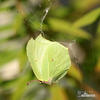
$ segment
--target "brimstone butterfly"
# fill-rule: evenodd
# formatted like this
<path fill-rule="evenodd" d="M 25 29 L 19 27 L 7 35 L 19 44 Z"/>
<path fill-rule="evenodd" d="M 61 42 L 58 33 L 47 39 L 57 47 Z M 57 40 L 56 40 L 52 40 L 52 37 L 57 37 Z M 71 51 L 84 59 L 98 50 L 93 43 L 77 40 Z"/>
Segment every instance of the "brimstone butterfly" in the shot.
<path fill-rule="evenodd" d="M 32 67 L 32 69 L 38 80 L 42 81 L 41 82 L 50 84 L 57 81 L 62 78 L 62 77 L 66 75 L 67 72 L 71 65 L 71 62 L 68 50 L 68 48 L 64 47 L 64 46 L 57 42 L 53 42 L 48 40 L 44 38 L 40 35 L 34 40 L 32 37 L 28 42 L 27 47 L 27 53 L 28 59 Z"/>

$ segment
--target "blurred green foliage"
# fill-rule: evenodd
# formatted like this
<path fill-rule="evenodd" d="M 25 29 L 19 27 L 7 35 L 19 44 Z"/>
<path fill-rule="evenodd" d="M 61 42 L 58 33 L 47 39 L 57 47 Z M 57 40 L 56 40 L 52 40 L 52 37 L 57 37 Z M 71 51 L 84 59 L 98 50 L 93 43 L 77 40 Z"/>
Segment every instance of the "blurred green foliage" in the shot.
<path fill-rule="evenodd" d="M 8 0 L 10 1 L 5 0 L 1 0 L 0 3 L 0 100 L 80 100 L 77 92 L 82 90 L 87 92 L 92 91 L 92 93 L 96 95 L 96 98 L 85 98 L 85 100 L 100 100 L 100 0 Z M 43 84 L 38 83 L 40 82 L 35 81 L 36 79 L 27 58 L 26 53 L 26 46 L 27 42 L 31 37 L 35 38 L 41 33 L 46 38 L 50 40 L 57 41 L 68 47 L 70 54 L 72 62 L 72 66 L 67 75 L 56 84 L 50 86 Z M 27 84 L 30 80 L 34 80 L 28 86 Z M 45 11 L 49 8 L 48 14 Z M 44 34 L 40 32 L 43 30 Z"/>

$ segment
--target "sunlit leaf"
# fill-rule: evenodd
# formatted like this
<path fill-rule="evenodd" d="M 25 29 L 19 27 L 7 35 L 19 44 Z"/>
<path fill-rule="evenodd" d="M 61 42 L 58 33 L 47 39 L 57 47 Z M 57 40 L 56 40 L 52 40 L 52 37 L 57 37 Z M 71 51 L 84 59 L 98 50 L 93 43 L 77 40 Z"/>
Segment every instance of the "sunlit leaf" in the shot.
<path fill-rule="evenodd" d="M 71 24 L 66 21 L 57 19 L 51 19 L 53 18 L 49 19 L 49 21 L 51 29 L 57 32 L 61 32 L 59 33 L 63 32 L 61 33 L 66 33 L 66 35 L 71 35 L 76 37 L 88 39 L 91 38 L 91 35 L 87 32 L 81 29 L 76 28 Z"/>
<path fill-rule="evenodd" d="M 22 48 L 25 44 L 26 40 L 27 42 L 28 37 L 21 39 L 16 40 L 18 39 L 14 40 L 11 40 L 3 42 L 0 44 L 0 51 L 7 51 L 8 50 L 9 51 L 14 50 L 18 50 Z"/>
<path fill-rule="evenodd" d="M 74 2 L 75 8 L 77 8 L 77 10 L 82 11 L 86 11 L 90 9 L 92 8 L 90 7 L 96 7 L 96 4 L 97 6 L 100 2 L 100 0 L 75 0 L 75 4 Z"/>
<path fill-rule="evenodd" d="M 0 67 L 3 67 L 1 65 L 2 65 L 8 62 L 17 57 L 18 51 L 2 51 L 1 53 L 0 51 Z M 2 58 L 3 58 L 3 59 L 2 60 Z"/>
<path fill-rule="evenodd" d="M 0 32 L 1 31 L 12 29 L 12 24 L 8 25 L 2 26 L 0 28 Z"/>
<path fill-rule="evenodd" d="M 51 90 L 51 99 L 49 100 L 69 100 L 66 93 L 65 93 L 64 89 L 56 85 L 55 85 L 53 86 L 52 86 L 50 90 Z"/>
<path fill-rule="evenodd" d="M 98 8 L 88 13 L 81 18 L 76 21 L 75 21 L 73 25 L 76 27 L 83 27 L 87 25 L 91 24 L 96 21 L 97 18 L 100 17 L 100 8 Z"/>
<path fill-rule="evenodd" d="M 68 73 L 68 74 L 77 80 L 81 82 L 83 78 L 82 73 L 78 67 L 73 64 L 72 65 Z"/>
<path fill-rule="evenodd" d="M 7 30 L 9 29 L 6 30 L 5 28 L 3 32 L 2 30 L 0 33 L 0 40 L 9 39 L 7 38 L 11 37 L 15 35 L 15 31 L 12 29 Z"/>
<path fill-rule="evenodd" d="M 15 59 L 7 63 L 5 63 L 2 67 L 1 69 L 0 67 L 0 78 L 3 80 L 9 80 L 13 79 L 17 76 L 18 76 L 20 70 L 19 69 L 19 63 L 18 59 Z"/>
<path fill-rule="evenodd" d="M 96 72 L 100 73 L 100 58 L 99 58 L 96 66 L 95 69 Z"/>
<path fill-rule="evenodd" d="M 27 74 L 25 75 L 19 79 L 19 82 L 18 80 L 15 88 L 15 91 L 12 93 L 11 98 L 10 100 L 21 100 L 22 96 L 25 91 L 27 87 L 27 82 L 28 82 L 30 78 L 30 74 L 29 73 L 25 73 Z"/>

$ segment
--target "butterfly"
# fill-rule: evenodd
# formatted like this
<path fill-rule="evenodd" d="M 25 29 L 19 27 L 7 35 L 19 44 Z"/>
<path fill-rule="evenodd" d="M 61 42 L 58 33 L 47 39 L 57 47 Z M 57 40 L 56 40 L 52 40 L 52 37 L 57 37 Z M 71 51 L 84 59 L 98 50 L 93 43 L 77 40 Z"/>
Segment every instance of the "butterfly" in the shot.
<path fill-rule="evenodd" d="M 66 75 L 67 72 L 71 65 L 71 62 L 69 54 L 68 48 L 64 47 L 64 46 L 57 42 L 50 41 L 42 37 L 42 35 L 39 35 L 35 40 L 32 38 L 29 40 L 26 48 L 27 54 L 27 56 L 33 71 L 35 75 L 40 82 L 48 84 L 53 84 L 51 83 L 56 82 Z"/>

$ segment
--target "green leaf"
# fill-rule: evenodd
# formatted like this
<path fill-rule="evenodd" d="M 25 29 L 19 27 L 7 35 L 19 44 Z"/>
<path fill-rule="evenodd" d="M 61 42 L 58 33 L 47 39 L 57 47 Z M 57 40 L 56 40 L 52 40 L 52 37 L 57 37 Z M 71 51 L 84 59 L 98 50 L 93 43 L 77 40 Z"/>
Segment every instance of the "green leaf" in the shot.
<path fill-rule="evenodd" d="M 91 38 L 91 35 L 87 32 L 81 29 L 79 29 L 75 27 L 71 24 L 66 21 L 57 19 L 49 19 L 49 24 L 50 22 L 51 29 L 57 32 L 66 33 L 67 36 L 67 34 L 70 35 L 81 38 L 87 39 Z"/>
<path fill-rule="evenodd" d="M 12 93 L 11 98 L 10 100 L 21 100 L 22 96 L 26 90 L 27 86 L 27 82 L 30 80 L 30 76 L 29 71 L 27 73 L 18 80 L 15 88 L 15 91 Z"/>
<path fill-rule="evenodd" d="M 57 85 L 53 85 L 50 89 L 51 93 L 51 98 L 48 100 L 68 100 L 68 96 L 65 92 L 64 89 Z"/>
<path fill-rule="evenodd" d="M 94 10 L 84 16 L 75 22 L 74 23 L 73 25 L 78 28 L 79 27 L 83 27 L 87 25 L 91 24 L 96 21 L 96 20 L 100 15 L 100 8 L 98 8 Z"/>
<path fill-rule="evenodd" d="M 17 34 L 15 32 L 13 29 L 8 29 L 10 30 L 6 29 L 2 30 L 4 31 L 0 31 L 0 40 L 5 40 Z"/>
<path fill-rule="evenodd" d="M 10 25 L 0 26 L 0 32 L 6 30 L 12 29 L 12 24 L 8 24 Z"/>
<path fill-rule="evenodd" d="M 2 65 L 8 62 L 17 57 L 18 51 L 3 51 L 1 52 L 0 50 L 0 67 L 1 69 Z M 3 59 L 2 60 L 2 58 L 3 58 Z"/>

